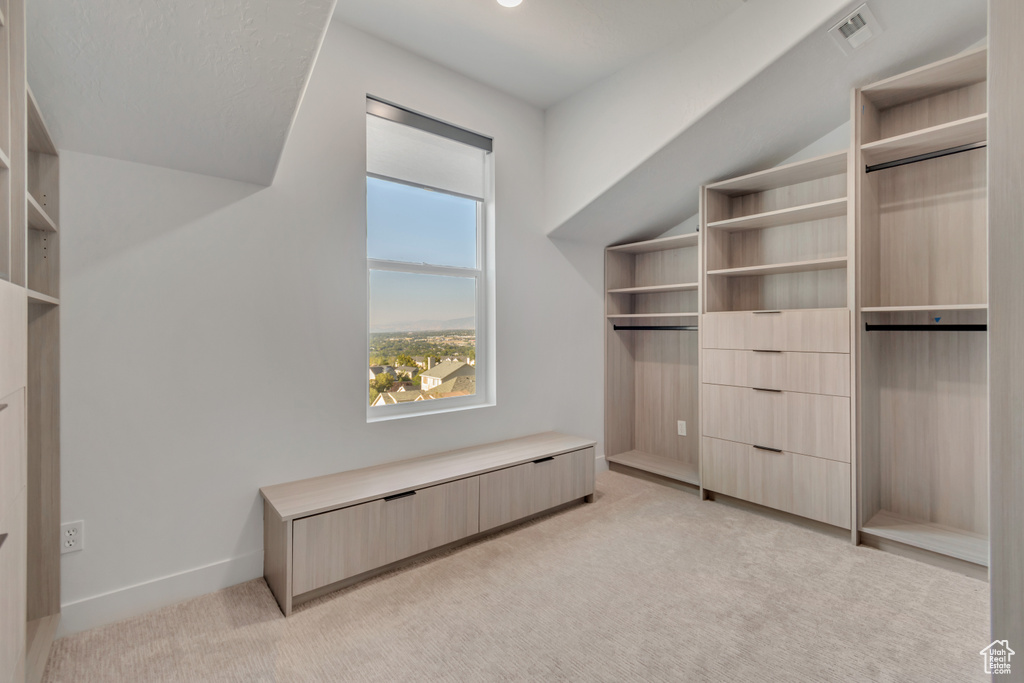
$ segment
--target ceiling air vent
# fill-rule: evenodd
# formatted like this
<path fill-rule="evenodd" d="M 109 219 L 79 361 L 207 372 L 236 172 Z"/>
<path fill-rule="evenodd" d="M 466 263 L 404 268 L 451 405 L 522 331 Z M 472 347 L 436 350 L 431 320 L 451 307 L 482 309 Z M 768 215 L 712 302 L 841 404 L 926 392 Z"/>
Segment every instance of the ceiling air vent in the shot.
<path fill-rule="evenodd" d="M 843 19 L 834 26 L 828 32 L 844 52 L 849 55 L 881 32 L 880 26 L 868 7 L 865 3 Z"/>

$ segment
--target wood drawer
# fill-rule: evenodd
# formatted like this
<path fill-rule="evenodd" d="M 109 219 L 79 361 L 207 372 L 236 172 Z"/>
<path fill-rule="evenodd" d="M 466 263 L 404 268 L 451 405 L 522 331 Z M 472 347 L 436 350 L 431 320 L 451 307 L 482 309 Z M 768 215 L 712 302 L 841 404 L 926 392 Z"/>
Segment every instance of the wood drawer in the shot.
<path fill-rule="evenodd" d="M 803 352 L 850 353 L 850 312 L 846 309 L 816 309 L 758 313 L 750 312 L 735 312 L 709 313 L 702 316 L 703 342 L 705 348 L 750 350 L 755 349 Z"/>
<path fill-rule="evenodd" d="M 25 406 L 25 389 L 19 389 L 0 400 L 0 406 L 7 406 L 0 410 L 0 514 L 3 514 L 3 507 L 13 500 L 19 491 L 27 485 L 27 454 Z M 0 534 L 8 530 L 0 529 Z"/>
<path fill-rule="evenodd" d="M 26 637 L 27 545 L 27 487 L 22 487 L 14 496 L 0 499 L 0 534 L 7 533 L 7 537 L 0 549 L 0 682 L 20 680 L 15 674 L 25 655 Z"/>
<path fill-rule="evenodd" d="M 485 531 L 591 494 L 594 490 L 594 447 L 584 449 L 484 474 L 480 476 L 480 531 Z"/>
<path fill-rule="evenodd" d="M 851 368 L 850 355 L 834 353 L 774 352 L 715 349 L 706 349 L 703 354 L 703 382 L 711 384 L 768 388 L 799 392 L 850 397 Z"/>
<path fill-rule="evenodd" d="M 0 279 L 0 396 L 5 396 L 27 384 L 27 359 L 28 355 L 27 338 L 28 305 L 26 291 L 22 288 Z"/>
<path fill-rule="evenodd" d="M 475 476 L 448 483 L 415 491 L 413 495 L 385 499 L 384 511 L 385 565 L 450 543 L 478 532 L 479 524 L 479 477 Z"/>
<path fill-rule="evenodd" d="M 776 453 L 759 450 L 750 445 L 704 437 L 702 455 L 702 478 L 704 488 L 713 491 L 843 528 L 849 529 L 851 520 L 851 491 L 850 468 L 848 464 L 788 452 Z"/>
<path fill-rule="evenodd" d="M 455 481 L 296 520 L 293 529 L 293 595 L 298 595 L 426 551 L 477 533 L 479 518 L 479 477 L 469 477 Z"/>
<path fill-rule="evenodd" d="M 705 384 L 703 388 L 703 434 L 710 437 L 780 449 L 786 451 L 848 463 L 850 458 L 851 419 L 849 398 L 805 393 L 763 391 L 747 388 Z"/>

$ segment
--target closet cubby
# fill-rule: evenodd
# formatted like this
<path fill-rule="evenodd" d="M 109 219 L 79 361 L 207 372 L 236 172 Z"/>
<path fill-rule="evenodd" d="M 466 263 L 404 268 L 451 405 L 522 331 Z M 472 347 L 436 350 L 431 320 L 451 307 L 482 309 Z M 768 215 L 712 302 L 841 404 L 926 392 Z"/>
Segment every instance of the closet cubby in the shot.
<path fill-rule="evenodd" d="M 28 286 L 30 299 L 43 303 L 56 303 L 59 299 L 59 158 L 35 99 L 28 89 L 27 143 L 28 153 L 27 162 L 28 250 Z"/>
<path fill-rule="evenodd" d="M 705 233 L 706 282 L 705 303 L 707 312 L 840 308 L 847 307 L 848 254 L 849 250 L 847 170 L 847 153 L 843 151 L 809 160 L 786 165 L 712 184 L 704 188 L 703 224 Z"/>
<path fill-rule="evenodd" d="M 605 451 L 608 462 L 699 486 L 699 353 L 700 252 L 698 232 L 606 248 L 605 267 L 606 297 L 606 418 Z M 687 424 L 687 436 L 679 435 L 679 421 Z"/>
<path fill-rule="evenodd" d="M 854 169 L 857 187 L 859 420 L 860 424 L 860 529 L 862 534 L 904 544 L 981 565 L 988 564 L 988 464 L 987 287 L 986 50 L 974 50 L 859 89 L 854 93 Z"/>

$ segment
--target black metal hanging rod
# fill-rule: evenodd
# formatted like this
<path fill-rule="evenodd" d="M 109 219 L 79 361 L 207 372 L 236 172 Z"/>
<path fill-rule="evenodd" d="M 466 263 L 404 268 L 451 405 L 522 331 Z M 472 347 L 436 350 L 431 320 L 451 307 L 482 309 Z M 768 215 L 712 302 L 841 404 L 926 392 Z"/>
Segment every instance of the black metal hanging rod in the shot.
<path fill-rule="evenodd" d="M 865 323 L 865 331 L 915 331 L 942 332 L 987 331 L 987 324 L 875 324 Z"/>
<path fill-rule="evenodd" d="M 699 330 L 699 326 L 626 326 L 614 325 L 613 328 L 616 331 L 634 331 L 657 330 L 693 331 Z"/>
<path fill-rule="evenodd" d="M 988 145 L 984 142 L 978 142 L 945 149 L 890 161 L 873 165 L 866 166 L 866 173 L 870 173 L 896 167 L 951 155 L 983 148 Z"/>

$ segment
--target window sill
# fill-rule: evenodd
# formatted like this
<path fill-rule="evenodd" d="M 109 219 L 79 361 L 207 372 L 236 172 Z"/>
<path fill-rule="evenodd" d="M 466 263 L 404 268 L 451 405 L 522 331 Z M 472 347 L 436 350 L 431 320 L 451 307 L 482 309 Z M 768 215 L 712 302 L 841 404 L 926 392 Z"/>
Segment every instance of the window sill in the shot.
<path fill-rule="evenodd" d="M 367 413 L 367 424 L 410 418 L 458 412 L 483 408 L 496 407 L 496 400 L 484 401 L 464 403 L 428 410 L 422 410 L 389 412 L 386 408 L 382 409 L 375 409 L 374 413 Z"/>

